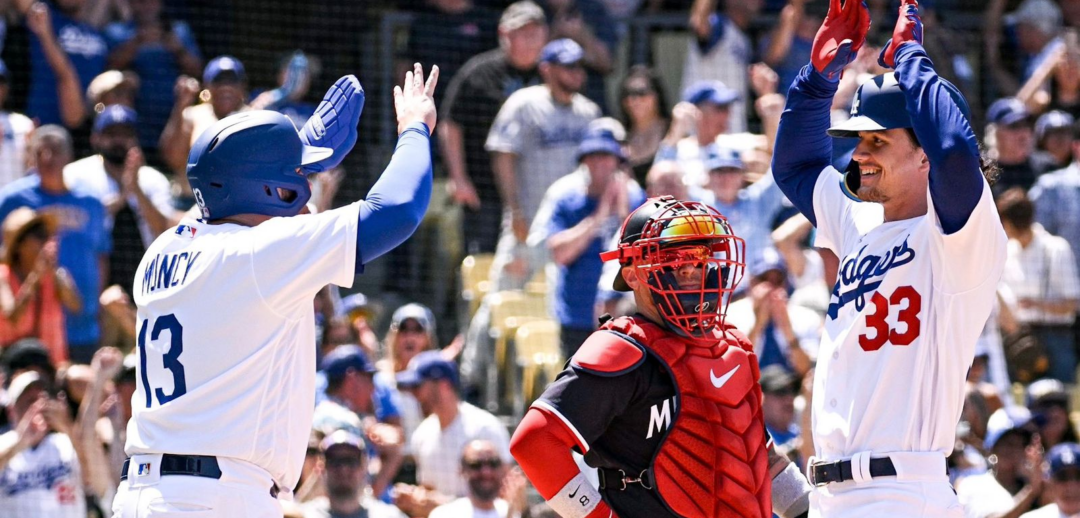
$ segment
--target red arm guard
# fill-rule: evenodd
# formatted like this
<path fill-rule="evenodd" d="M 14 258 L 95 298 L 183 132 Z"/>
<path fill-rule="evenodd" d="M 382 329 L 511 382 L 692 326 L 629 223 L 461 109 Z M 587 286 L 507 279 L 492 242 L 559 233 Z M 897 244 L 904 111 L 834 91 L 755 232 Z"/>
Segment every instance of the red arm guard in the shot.
<path fill-rule="evenodd" d="M 557 417 L 536 408 L 531 408 L 527 413 L 516 430 L 510 442 L 510 451 L 532 483 L 546 500 L 551 500 L 569 481 L 580 473 L 580 469 L 571 456 L 570 449 L 579 445 L 572 431 Z M 587 518 L 606 518 L 615 516 L 606 503 L 601 501 L 593 511 L 589 514 Z"/>

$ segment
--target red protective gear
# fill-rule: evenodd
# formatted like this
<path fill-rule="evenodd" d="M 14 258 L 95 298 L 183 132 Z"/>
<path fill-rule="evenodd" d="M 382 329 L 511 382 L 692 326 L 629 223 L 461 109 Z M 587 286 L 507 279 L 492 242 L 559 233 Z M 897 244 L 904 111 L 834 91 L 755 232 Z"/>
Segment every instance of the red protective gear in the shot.
<path fill-rule="evenodd" d="M 652 465 L 656 490 L 667 505 L 678 514 L 690 518 L 716 518 L 733 516 L 768 518 L 772 515 L 771 492 L 765 429 L 761 405 L 762 393 L 758 383 L 759 369 L 752 345 L 733 328 L 714 329 L 715 341 L 710 345 L 704 345 L 698 340 L 684 338 L 641 318 L 623 317 L 605 323 L 601 328 L 621 333 L 642 344 L 668 367 L 677 391 L 678 404 L 675 418 L 660 444 Z"/>
<path fill-rule="evenodd" d="M 900 47 L 911 42 L 922 44 L 923 40 L 923 24 L 919 15 L 918 4 L 916 0 L 902 0 L 899 10 L 899 14 L 892 37 L 883 48 L 879 56 L 879 65 L 890 69 L 895 68 L 895 56 Z"/>
<path fill-rule="evenodd" d="M 517 428 L 510 442 L 510 451 L 528 478 L 546 500 L 551 500 L 562 487 L 581 472 L 571 456 L 570 449 L 576 446 L 582 453 L 586 452 L 585 445 L 578 442 L 574 434 L 561 419 L 543 410 L 534 407 L 529 410 Z M 615 517 L 610 508 L 605 502 L 601 501 L 587 518 L 604 518 Z"/>
<path fill-rule="evenodd" d="M 870 25 L 870 15 L 864 0 L 846 0 L 842 7 L 841 0 L 830 0 L 828 12 L 814 39 L 812 46 L 811 60 L 815 69 L 830 81 L 838 81 L 844 67 L 855 59 L 859 50 L 865 42 Z"/>

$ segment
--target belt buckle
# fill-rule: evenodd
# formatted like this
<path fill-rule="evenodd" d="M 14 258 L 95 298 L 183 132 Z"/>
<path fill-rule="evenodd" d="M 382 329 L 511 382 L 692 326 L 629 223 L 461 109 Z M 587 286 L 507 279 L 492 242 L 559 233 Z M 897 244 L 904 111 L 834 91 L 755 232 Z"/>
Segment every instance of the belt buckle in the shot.
<path fill-rule="evenodd" d="M 810 472 L 812 479 L 810 481 L 813 486 L 818 487 L 823 487 L 829 484 L 831 481 L 819 480 L 819 469 L 821 472 L 821 478 L 825 478 L 828 467 L 837 464 L 835 463 L 816 463 L 810 465 Z"/>
<path fill-rule="evenodd" d="M 619 475 L 619 480 L 621 484 L 621 488 L 619 488 L 619 491 L 625 491 L 628 486 L 627 473 L 622 469 L 618 469 Z"/>

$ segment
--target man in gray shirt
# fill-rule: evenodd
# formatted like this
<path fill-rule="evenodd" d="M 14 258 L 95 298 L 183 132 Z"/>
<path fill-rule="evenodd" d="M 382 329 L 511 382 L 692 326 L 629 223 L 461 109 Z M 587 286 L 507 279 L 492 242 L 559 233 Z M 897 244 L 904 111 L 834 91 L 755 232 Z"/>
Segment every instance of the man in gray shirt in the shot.
<path fill-rule="evenodd" d="M 504 209 L 503 226 L 493 267 L 495 290 L 522 288 L 543 260 L 542 255 L 525 249 L 525 238 L 545 192 L 555 181 L 576 169 L 576 150 L 588 123 L 600 116 L 600 107 L 579 93 L 584 84 L 586 76 L 582 63 L 583 49 L 571 39 L 559 39 L 548 43 L 542 50 L 539 65 L 544 84 L 522 89 L 511 95 L 500 110 L 489 134 L 485 147 L 492 154 L 492 164 Z"/>

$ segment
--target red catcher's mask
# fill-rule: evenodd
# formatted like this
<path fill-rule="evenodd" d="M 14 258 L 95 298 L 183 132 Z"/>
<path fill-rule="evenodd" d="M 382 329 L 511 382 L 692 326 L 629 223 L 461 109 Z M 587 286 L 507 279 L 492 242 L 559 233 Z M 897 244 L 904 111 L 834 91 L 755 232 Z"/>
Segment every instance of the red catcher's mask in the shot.
<path fill-rule="evenodd" d="M 644 205 L 629 215 L 623 225 L 619 249 L 601 254 L 603 261 L 618 259 L 621 264 L 633 266 L 633 273 L 639 281 L 647 285 L 664 323 L 674 332 L 687 338 L 705 341 L 715 341 L 714 330 L 723 324 L 728 303 L 745 270 L 744 241 L 735 235 L 725 217 L 713 208 L 697 202 L 676 200 L 668 196 L 647 200 Z M 618 291 L 629 291 L 620 273 L 614 286 Z"/>

